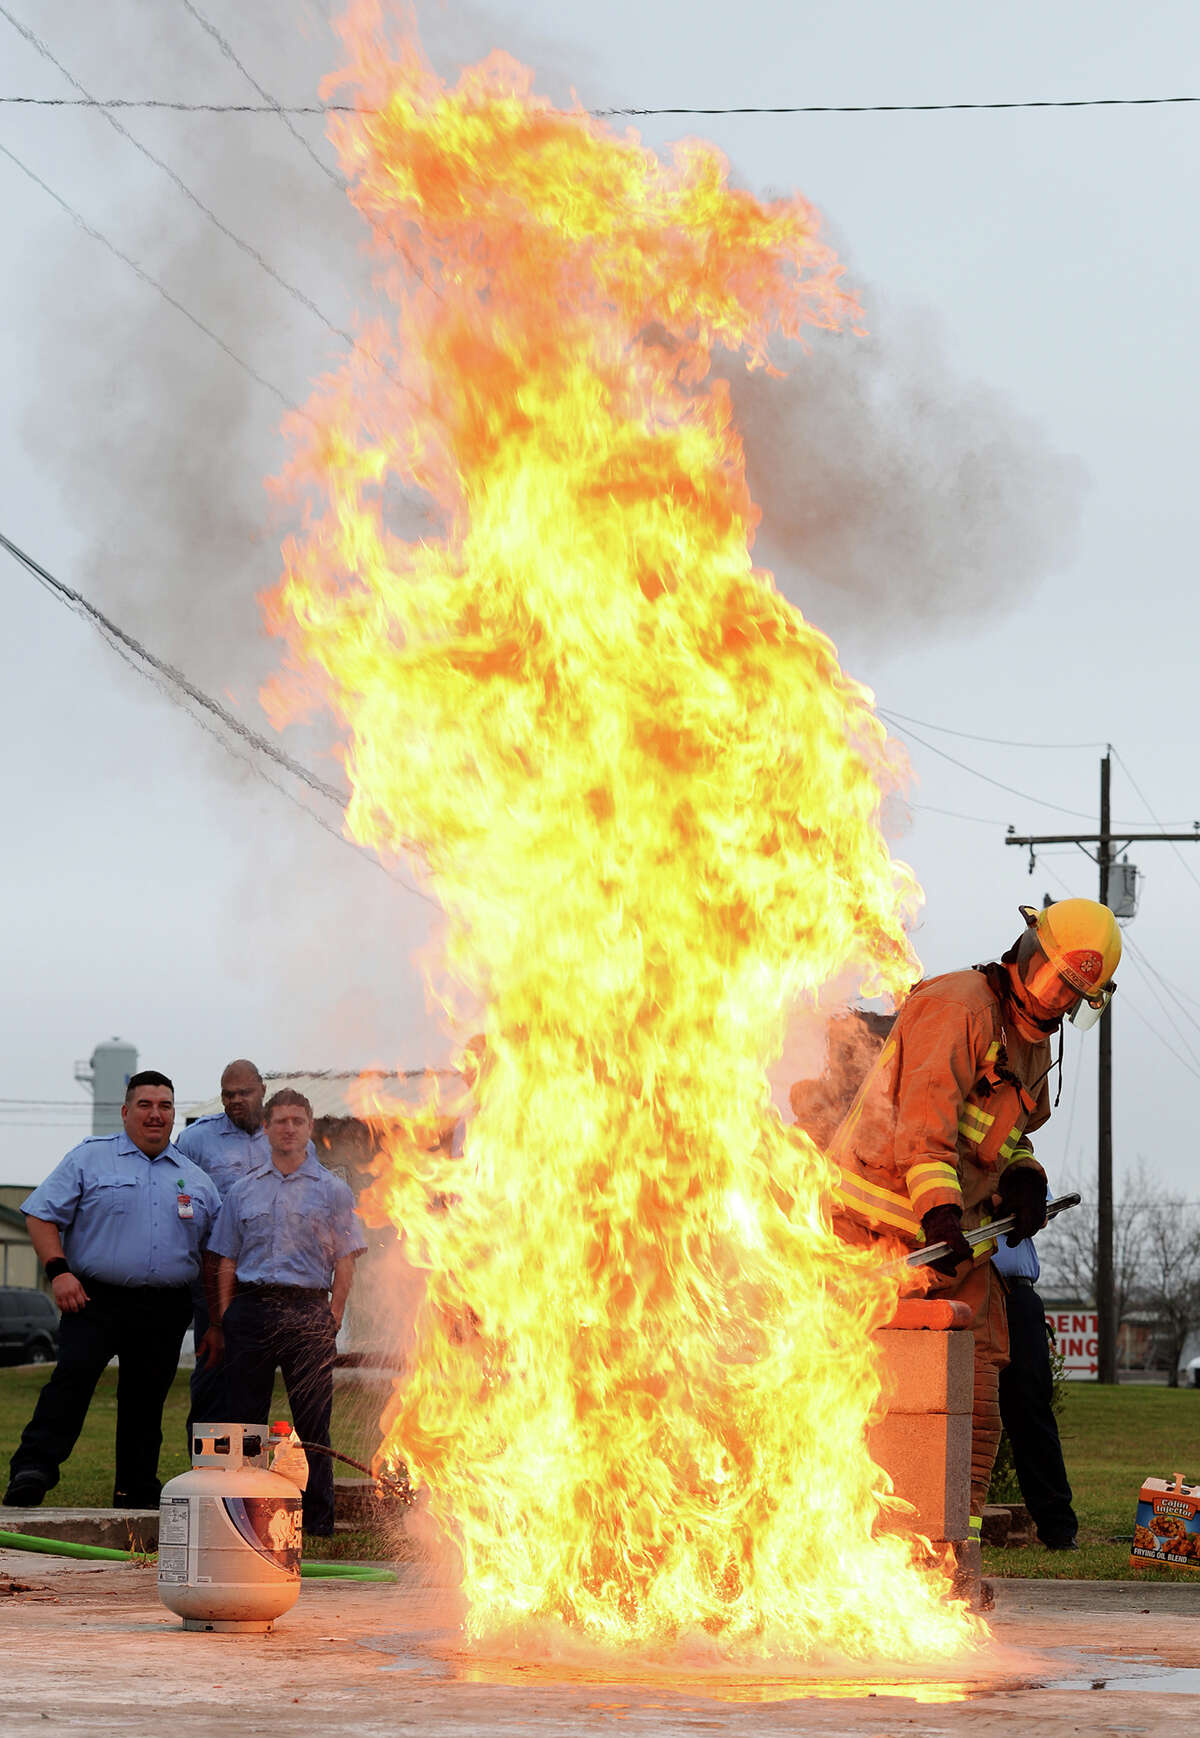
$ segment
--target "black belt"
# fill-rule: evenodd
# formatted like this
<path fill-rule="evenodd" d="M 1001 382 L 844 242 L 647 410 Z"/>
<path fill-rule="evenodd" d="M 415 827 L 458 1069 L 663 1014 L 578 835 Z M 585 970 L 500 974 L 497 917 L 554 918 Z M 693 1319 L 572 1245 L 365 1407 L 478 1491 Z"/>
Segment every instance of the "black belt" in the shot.
<path fill-rule="evenodd" d="M 1034 1280 L 1026 1276 L 1007 1274 L 1003 1276 L 1007 1285 L 1015 1287 L 1023 1287 L 1034 1288 L 1036 1283 Z"/>
<path fill-rule="evenodd" d="M 239 1292 L 247 1294 L 286 1301 L 304 1302 L 318 1300 L 328 1302 L 328 1292 L 322 1288 L 310 1288 L 268 1283 L 239 1283 Z"/>
<path fill-rule="evenodd" d="M 105 1281 L 89 1275 L 72 1270 L 86 1292 L 90 1287 L 96 1290 L 124 1296 L 131 1296 L 153 1292 L 155 1296 L 170 1295 L 185 1292 L 190 1296 L 192 1281 L 182 1281 L 174 1285 L 136 1285 L 119 1282 Z"/>

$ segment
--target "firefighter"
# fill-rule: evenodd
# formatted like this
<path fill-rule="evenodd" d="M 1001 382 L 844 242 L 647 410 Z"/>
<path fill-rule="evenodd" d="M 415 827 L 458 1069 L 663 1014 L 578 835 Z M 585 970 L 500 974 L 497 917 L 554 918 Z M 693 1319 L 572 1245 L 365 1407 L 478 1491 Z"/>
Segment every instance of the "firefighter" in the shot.
<path fill-rule="evenodd" d="M 1013 1245 L 1045 1224 L 1046 1180 L 1027 1137 L 1050 1118 L 1051 1036 L 1058 1032 L 1061 1064 L 1063 1019 L 1093 1025 L 1110 1000 L 1122 945 L 1115 918 L 1106 905 L 1074 897 L 1039 909 L 1022 906 L 1026 929 L 1000 960 L 922 981 L 912 990 L 829 1148 L 839 1167 L 836 1202 L 838 1228 L 853 1242 L 885 1238 L 911 1246 L 946 1242 L 950 1253 L 935 1266 L 937 1295 L 955 1297 L 971 1306 L 975 1350 L 970 1528 L 976 1540 L 1001 1430 L 997 1377 L 1009 1357 L 1002 1284 L 990 1261 L 994 1240 L 971 1248 L 963 1234 L 997 1216 L 1014 1215 Z"/>

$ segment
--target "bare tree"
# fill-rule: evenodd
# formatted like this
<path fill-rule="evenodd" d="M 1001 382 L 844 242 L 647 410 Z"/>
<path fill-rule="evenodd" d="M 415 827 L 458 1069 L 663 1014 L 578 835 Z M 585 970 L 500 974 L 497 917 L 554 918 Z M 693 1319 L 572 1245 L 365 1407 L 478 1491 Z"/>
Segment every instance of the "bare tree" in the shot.
<path fill-rule="evenodd" d="M 1168 1385 L 1178 1387 L 1180 1359 L 1190 1333 L 1200 1321 L 1200 1212 L 1180 1196 L 1161 1196 L 1146 1205 L 1142 1282 L 1138 1289 L 1138 1303 L 1154 1316 L 1156 1344 L 1168 1360 Z"/>
<path fill-rule="evenodd" d="M 1074 1295 L 1081 1302 L 1096 1307 L 1098 1254 L 1098 1215 L 1094 1194 L 1089 1198 L 1090 1183 L 1064 1179 L 1061 1192 L 1079 1191 L 1084 1197 L 1081 1205 L 1060 1215 L 1037 1237 L 1037 1247 L 1047 1284 Z M 1143 1283 L 1148 1235 L 1148 1214 L 1160 1195 L 1141 1158 L 1123 1185 L 1114 1211 L 1113 1264 L 1117 1320 L 1121 1321 L 1138 1297 Z"/>

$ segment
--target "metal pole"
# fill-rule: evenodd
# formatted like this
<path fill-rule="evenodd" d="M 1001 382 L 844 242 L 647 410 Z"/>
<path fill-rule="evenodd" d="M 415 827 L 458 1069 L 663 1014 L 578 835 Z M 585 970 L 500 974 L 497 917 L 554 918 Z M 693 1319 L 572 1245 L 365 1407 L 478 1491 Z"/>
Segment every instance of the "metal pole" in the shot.
<path fill-rule="evenodd" d="M 1099 1347 L 1099 1383 L 1115 1384 L 1117 1380 L 1117 1318 L 1114 1285 L 1113 1240 L 1112 1073 L 1112 1029 L 1113 1009 L 1111 1005 L 1099 1023 L 1098 1101 L 1098 1205 L 1096 1295 Z M 1110 828 L 1110 758 L 1107 752 L 1100 762 L 1100 837 L 1098 845 L 1099 903 L 1108 904 L 1111 845 Z"/>

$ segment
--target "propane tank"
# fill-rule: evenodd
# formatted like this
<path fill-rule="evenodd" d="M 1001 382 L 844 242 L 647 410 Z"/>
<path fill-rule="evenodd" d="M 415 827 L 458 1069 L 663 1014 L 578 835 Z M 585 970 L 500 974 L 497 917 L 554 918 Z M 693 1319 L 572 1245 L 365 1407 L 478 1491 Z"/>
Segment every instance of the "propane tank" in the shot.
<path fill-rule="evenodd" d="M 192 1470 L 169 1481 L 161 1492 L 157 1589 L 162 1603 L 182 1617 L 185 1630 L 264 1632 L 297 1601 L 300 1590 L 301 1496 L 295 1484 L 268 1469 L 269 1427 L 230 1423 L 194 1424 L 192 1436 Z"/>

